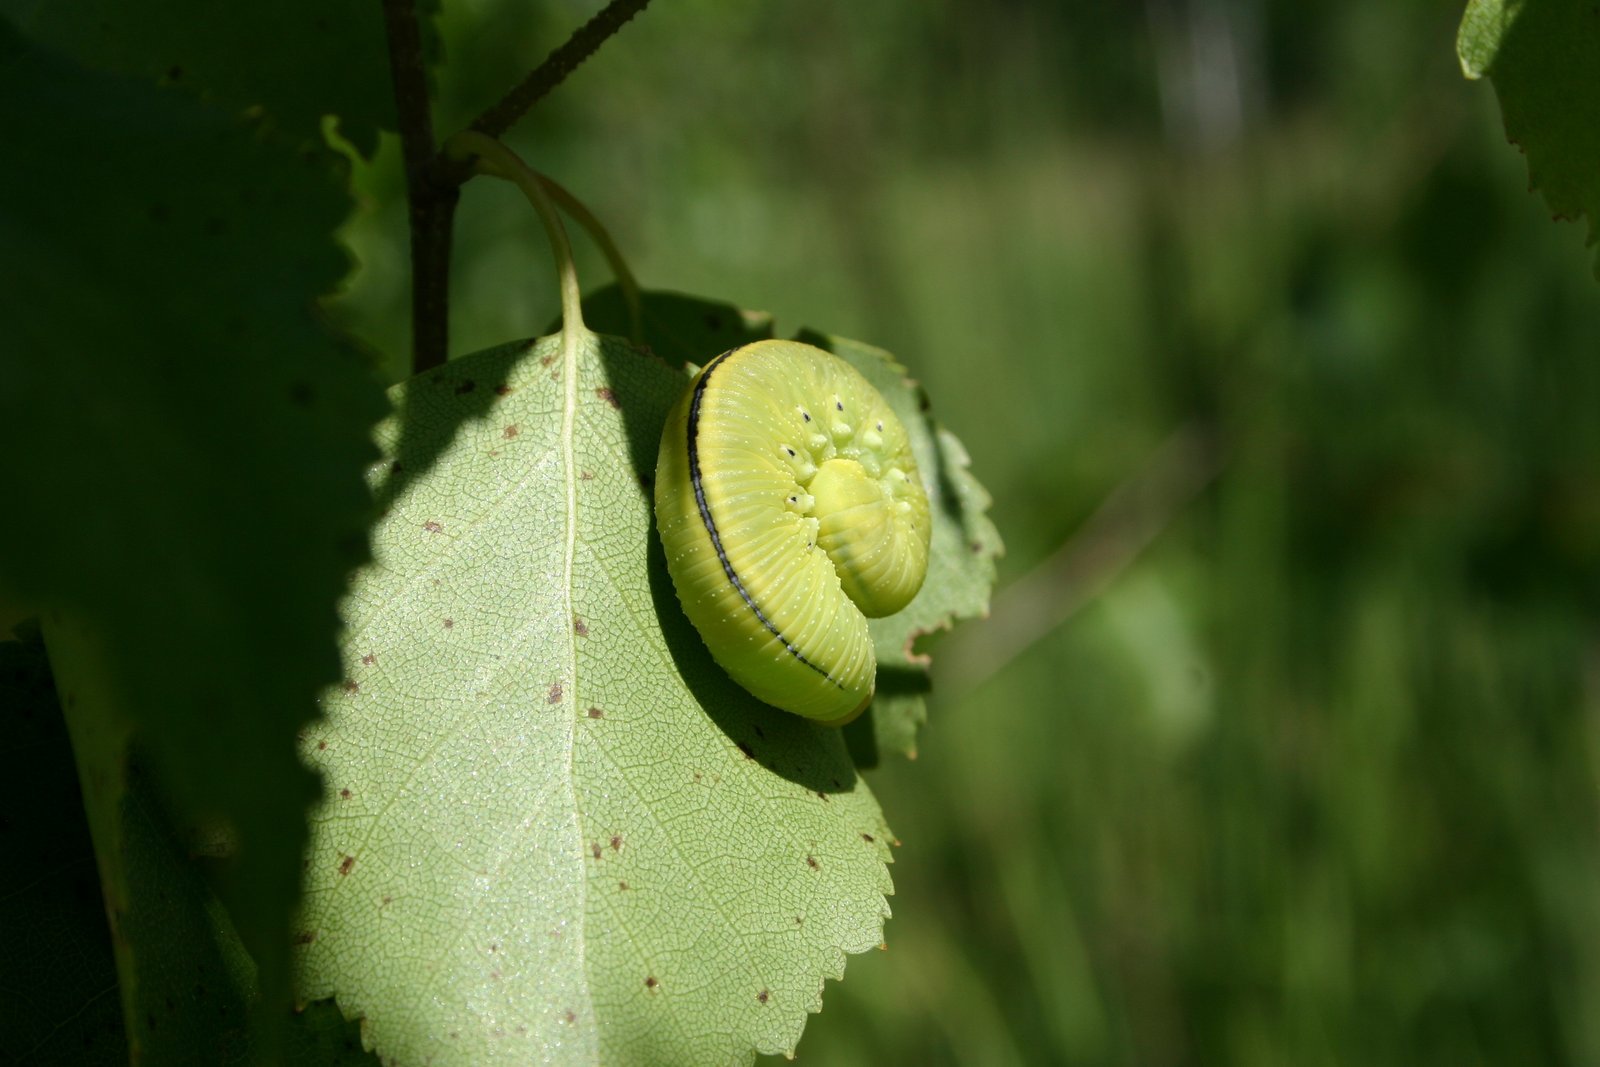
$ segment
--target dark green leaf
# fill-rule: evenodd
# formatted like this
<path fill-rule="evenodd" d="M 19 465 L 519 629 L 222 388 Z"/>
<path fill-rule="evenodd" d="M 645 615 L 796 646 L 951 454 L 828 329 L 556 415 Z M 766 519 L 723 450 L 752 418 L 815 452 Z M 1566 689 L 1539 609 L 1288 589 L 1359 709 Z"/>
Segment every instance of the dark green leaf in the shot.
<path fill-rule="evenodd" d="M 109 1065 L 129 1062 L 116 967 L 69 739 L 57 700 L 42 642 L 33 639 L 0 643 L 0 755 L 5 759 L 0 781 L 0 871 L 0 943 L 7 947 L 0 955 L 0 1047 L 10 1057 L 38 1064 Z"/>
<path fill-rule="evenodd" d="M 1522 148 L 1528 159 L 1531 186 L 1541 191 L 1557 217 L 1580 222 L 1587 215 L 1587 243 L 1600 239 L 1600 8 L 1586 0 L 1472 0 L 1461 23 L 1457 50 L 1467 77 L 1490 76 L 1500 99 L 1507 137 Z"/>
<path fill-rule="evenodd" d="M 203 0 L 71 0 L 0 0 L 0 17 L 9 17 L 27 36 L 89 67 L 188 90 L 237 110 L 259 107 L 295 139 L 319 142 L 322 116 L 338 115 L 342 134 L 368 156 L 375 147 L 378 129 L 395 126 L 381 7 L 377 2 L 324 2 L 320 0 L 283 0 L 262 4 L 231 4 L 223 8 Z"/>
<path fill-rule="evenodd" d="M 772 317 L 768 313 L 741 309 L 732 304 L 672 292 L 647 290 L 640 293 L 643 338 L 652 352 L 672 366 L 702 365 L 726 350 L 774 336 Z M 597 332 L 627 338 L 633 336 L 633 323 L 619 287 L 611 284 L 587 296 L 582 304 L 586 323 Z"/>
<path fill-rule="evenodd" d="M 133 738 L 183 821 L 215 816 L 236 834 L 241 848 L 230 900 L 274 1002 L 287 995 L 283 975 L 288 917 L 297 893 L 304 810 L 316 787 L 294 753 L 294 732 L 315 713 L 314 694 L 337 676 L 334 605 L 349 569 L 362 559 L 370 504 L 359 474 L 372 452 L 366 430 L 382 409 L 382 397 L 355 355 L 330 337 L 314 314 L 314 300 L 336 284 L 347 265 L 330 235 L 349 209 L 327 152 L 305 154 L 215 108 L 126 79 L 83 72 L 55 58 L 13 48 L 0 61 L 0 122 L 7 132 L 7 162 L 0 175 L 0 311 L 9 331 L 0 373 L 0 450 L 28 460 L 6 468 L 8 521 L 0 526 L 0 586 L 40 612 L 76 746 L 108 899 L 114 908 L 130 905 L 117 844 L 127 742 Z"/>

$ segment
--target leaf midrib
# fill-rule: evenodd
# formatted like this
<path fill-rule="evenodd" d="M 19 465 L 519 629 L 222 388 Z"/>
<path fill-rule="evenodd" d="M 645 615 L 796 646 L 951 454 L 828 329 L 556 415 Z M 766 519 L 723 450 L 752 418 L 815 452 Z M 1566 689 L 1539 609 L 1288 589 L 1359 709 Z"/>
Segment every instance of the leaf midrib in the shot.
<path fill-rule="evenodd" d="M 579 864 L 576 921 L 578 928 L 577 964 L 586 1025 L 592 1026 L 598 1046 L 599 1028 L 590 987 L 587 947 L 588 876 L 581 868 L 584 839 L 582 809 L 574 766 L 576 743 L 577 716 L 571 709 L 579 707 L 576 636 L 573 624 L 575 613 L 573 599 L 575 558 L 577 539 L 577 461 L 575 439 L 578 388 L 579 352 L 582 342 L 596 340 L 580 323 L 564 320 L 561 335 L 561 363 L 563 379 L 562 422 L 558 448 L 563 467 L 563 479 L 566 498 L 561 597 L 564 608 L 565 660 L 564 672 L 572 699 L 566 704 L 565 772 L 576 834 L 575 846 L 571 860 Z"/>

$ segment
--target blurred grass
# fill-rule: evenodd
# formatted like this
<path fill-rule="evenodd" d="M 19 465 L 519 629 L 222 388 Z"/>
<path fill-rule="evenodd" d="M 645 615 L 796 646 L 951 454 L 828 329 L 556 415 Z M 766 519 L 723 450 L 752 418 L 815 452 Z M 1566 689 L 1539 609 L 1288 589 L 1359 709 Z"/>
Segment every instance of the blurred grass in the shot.
<path fill-rule="evenodd" d="M 1098 600 L 991 661 L 961 653 L 962 632 L 934 643 L 938 686 L 920 760 L 877 771 L 874 784 L 901 839 L 888 953 L 853 960 L 799 1049 L 811 1063 L 1396 1064 L 1600 1063 L 1600 857 L 1595 786 L 1600 702 L 1600 300 L 1576 226 L 1552 226 L 1501 133 L 1490 88 L 1461 81 L 1452 50 L 1459 3 L 1359 0 L 1339 5 L 1158 0 L 1086 10 L 1040 2 L 732 5 L 660 0 L 520 127 L 512 143 L 606 218 L 645 284 L 712 295 L 891 348 L 927 384 L 940 416 L 967 442 L 1010 550 L 1001 582 L 1024 581 L 1182 425 L 1202 426 L 1221 452 L 1221 475 Z M 538 330 L 555 313 L 554 284 L 536 222 L 509 190 L 472 185 L 460 212 L 453 349 L 461 353 Z M 594 6 L 478 0 L 447 11 L 440 128 L 452 129 L 563 38 Z M 350 231 L 365 269 L 334 313 L 391 358 L 404 352 L 404 234 L 391 153 L 362 179 L 382 208 Z M 584 251 L 581 275 L 599 286 L 604 263 Z"/>

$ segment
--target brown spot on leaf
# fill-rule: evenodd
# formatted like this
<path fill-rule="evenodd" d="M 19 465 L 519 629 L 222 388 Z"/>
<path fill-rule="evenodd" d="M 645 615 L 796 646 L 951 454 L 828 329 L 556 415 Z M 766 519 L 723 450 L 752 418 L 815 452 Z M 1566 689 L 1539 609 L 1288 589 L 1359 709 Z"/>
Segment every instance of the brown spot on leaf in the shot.
<path fill-rule="evenodd" d="M 429 520 L 421 527 L 426 531 L 432 533 L 440 533 L 444 530 L 442 524 L 434 520 Z"/>
<path fill-rule="evenodd" d="M 606 402 L 615 409 L 620 410 L 621 406 L 620 402 L 612 389 L 602 386 L 595 390 L 597 396 Z"/>
<path fill-rule="evenodd" d="M 362 656 L 361 661 L 363 665 L 371 666 L 376 664 L 376 659 L 375 654 L 369 653 Z"/>
<path fill-rule="evenodd" d="M 625 881 L 619 881 L 619 890 L 623 891 L 627 891 L 629 888 L 629 884 Z"/>
<path fill-rule="evenodd" d="M 444 628 L 449 629 L 453 628 L 454 624 L 453 618 L 447 617 L 443 619 L 443 624 Z"/>
<path fill-rule="evenodd" d="M 587 711 L 588 717 L 592 719 L 600 719 L 604 717 L 604 713 L 599 707 L 591 706 Z"/>
<path fill-rule="evenodd" d="M 548 367 L 554 362 L 557 357 L 556 353 L 553 352 L 541 357 L 540 362 L 541 366 Z"/>
<path fill-rule="evenodd" d="M 319 740 L 317 744 L 318 750 L 325 750 L 327 747 L 327 742 L 324 740 Z"/>
<path fill-rule="evenodd" d="M 492 953 L 497 952 L 499 947 L 497 943 L 491 943 L 489 946 L 489 951 Z"/>
<path fill-rule="evenodd" d="M 621 835 L 612 835 L 610 839 L 610 846 L 614 852 L 620 851 L 621 846 L 623 842 Z"/>
<path fill-rule="evenodd" d="M 520 433 L 518 425 L 514 424 L 509 424 L 503 428 L 503 436 L 507 439 L 515 438 Z"/>
<path fill-rule="evenodd" d="M 647 989 L 654 990 L 659 986 L 658 980 L 653 976 L 647 976 L 644 983 Z"/>
<path fill-rule="evenodd" d="M 342 788 L 339 794 L 342 799 L 347 800 L 351 799 L 353 795 L 350 789 L 346 788 Z"/>
<path fill-rule="evenodd" d="M 461 382 L 455 390 L 455 395 L 462 395 L 470 393 L 474 391 L 476 386 L 474 381 L 470 379 L 466 379 Z"/>
<path fill-rule="evenodd" d="M 770 991 L 766 989 L 763 989 L 755 996 L 759 1003 L 764 1004 L 768 1003 L 770 996 Z"/>
<path fill-rule="evenodd" d="M 809 867 L 815 870 L 820 869 L 819 863 L 814 856 L 808 855 L 806 861 Z"/>
<path fill-rule="evenodd" d="M 495 395 L 503 397 L 515 391 L 513 387 L 505 383 L 501 383 L 494 388 Z"/>
<path fill-rule="evenodd" d="M 589 632 L 587 623 L 580 617 L 574 615 L 573 620 L 573 629 L 575 634 L 580 637 L 587 636 Z"/>
<path fill-rule="evenodd" d="M 388 895 L 384 895 L 381 899 L 381 906 L 386 906 L 392 903 L 392 897 Z"/>
<path fill-rule="evenodd" d="M 355 693 L 359 691 L 359 684 L 352 679 L 346 679 L 342 684 L 342 689 L 347 693 Z"/>
<path fill-rule="evenodd" d="M 597 860 L 601 859 L 603 853 L 601 844 L 598 842 L 591 842 L 591 854 L 594 859 Z"/>
<path fill-rule="evenodd" d="M 340 876 L 348 875 L 355 864 L 355 857 L 347 855 L 343 857 L 338 869 Z"/>
<path fill-rule="evenodd" d="M 580 480 L 589 481 L 594 479 L 594 475 L 592 471 L 586 470 L 582 470 L 580 473 Z"/>
<path fill-rule="evenodd" d="M 870 844 L 875 843 L 875 838 L 871 833 L 862 832 L 860 836 L 866 842 Z"/>
<path fill-rule="evenodd" d="M 548 693 L 547 702 L 552 705 L 560 703 L 562 699 L 563 693 L 562 683 L 558 681 L 551 684 Z"/>
<path fill-rule="evenodd" d="M 563 1019 L 567 1024 L 575 1023 L 577 1016 L 573 1010 L 567 1009 L 563 1015 Z"/>

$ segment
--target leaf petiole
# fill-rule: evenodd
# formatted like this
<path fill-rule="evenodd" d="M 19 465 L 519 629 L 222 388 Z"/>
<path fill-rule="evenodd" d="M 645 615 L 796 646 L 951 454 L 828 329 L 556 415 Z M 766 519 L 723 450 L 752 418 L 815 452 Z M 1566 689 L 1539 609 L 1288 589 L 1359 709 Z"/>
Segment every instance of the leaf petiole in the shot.
<path fill-rule="evenodd" d="M 628 311 L 631 331 L 630 339 L 637 345 L 644 344 L 641 297 L 637 281 L 609 233 L 595 215 L 569 191 L 548 176 L 537 174 L 538 178 L 551 198 L 576 222 L 585 230 L 606 259 Z"/>
<path fill-rule="evenodd" d="M 580 290 L 570 243 L 544 179 L 503 143 L 483 134 L 469 130 L 454 134 L 444 145 L 445 155 L 463 161 L 474 160 L 476 171 L 509 181 L 520 189 L 538 214 L 546 232 L 556 264 L 561 294 L 563 336 L 570 336 L 587 331 L 582 315 Z"/>

